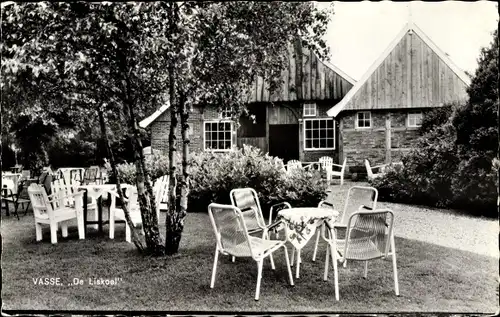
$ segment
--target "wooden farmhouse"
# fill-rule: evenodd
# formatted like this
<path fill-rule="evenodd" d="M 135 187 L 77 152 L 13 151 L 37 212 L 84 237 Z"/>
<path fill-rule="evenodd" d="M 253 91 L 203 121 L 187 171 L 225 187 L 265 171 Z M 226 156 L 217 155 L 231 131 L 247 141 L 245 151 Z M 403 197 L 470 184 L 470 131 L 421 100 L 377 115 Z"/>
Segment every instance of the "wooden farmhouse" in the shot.
<path fill-rule="evenodd" d="M 190 117 L 191 133 L 191 146 L 192 150 L 230 151 L 233 146 L 252 145 L 284 160 L 297 159 L 303 162 L 317 161 L 321 156 L 329 156 L 341 164 L 346 157 L 348 167 L 362 166 L 365 158 L 373 165 L 402 160 L 401 156 L 411 148 L 418 134 L 418 129 L 426 112 L 433 108 L 442 106 L 447 103 L 464 101 L 467 97 L 466 89 L 471 80 L 414 24 L 409 21 L 397 36 L 357 83 L 333 65 L 321 61 L 314 53 L 302 46 L 299 41 L 289 46 L 289 67 L 283 73 L 283 83 L 280 93 L 270 94 L 261 77 L 255 81 L 248 105 L 249 112 L 256 118 L 241 117 L 237 128 L 234 122 L 217 112 L 217 106 L 195 107 Z M 154 151 L 168 152 L 169 115 L 168 106 L 164 106 L 140 123 L 142 127 L 151 126 L 151 145 Z"/>
<path fill-rule="evenodd" d="M 354 85 L 354 80 L 335 67 L 322 61 L 311 51 L 303 46 L 299 40 L 289 47 L 289 67 L 283 73 L 283 83 L 279 93 L 270 94 L 266 84 L 260 77 L 254 83 L 247 107 L 251 116 L 242 116 L 239 121 L 239 126 L 219 112 L 216 106 L 194 107 L 190 117 L 191 150 L 230 151 L 234 146 L 241 147 L 245 143 L 259 148 L 265 153 L 282 158 L 286 164 L 287 160 L 296 159 L 303 161 L 316 161 L 322 156 L 330 156 L 338 161 L 339 149 L 338 127 L 333 117 L 327 115 L 327 110 L 339 102 Z M 167 104 L 140 123 L 141 127 L 151 126 L 151 148 L 165 153 L 168 151 L 168 139 L 170 120 Z"/>
<path fill-rule="evenodd" d="M 347 166 L 362 166 L 364 159 L 368 159 L 372 165 L 400 161 L 402 154 L 409 150 L 418 134 L 418 129 L 426 112 L 435 107 L 440 107 L 446 103 L 463 101 L 467 99 L 466 89 L 470 82 L 468 76 L 451 62 L 448 56 L 443 52 L 413 23 L 408 23 L 383 53 L 340 102 L 329 109 L 327 114 L 335 118 L 339 125 L 339 158 L 347 158 Z"/>

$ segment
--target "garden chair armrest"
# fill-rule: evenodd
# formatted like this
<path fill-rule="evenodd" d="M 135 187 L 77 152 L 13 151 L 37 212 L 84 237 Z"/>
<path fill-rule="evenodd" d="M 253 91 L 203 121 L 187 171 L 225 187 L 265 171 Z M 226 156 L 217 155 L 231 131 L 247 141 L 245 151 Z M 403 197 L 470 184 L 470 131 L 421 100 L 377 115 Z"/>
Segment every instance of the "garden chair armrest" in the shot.
<path fill-rule="evenodd" d="M 53 200 L 58 200 L 75 197 L 75 198 L 82 197 L 83 199 L 83 192 L 75 192 L 75 193 L 63 196 L 57 197 L 59 196 L 55 196 L 55 194 L 50 194 L 52 195 L 48 196 L 50 202 L 51 202 L 52 204 Z"/>
<path fill-rule="evenodd" d="M 334 166 L 342 168 L 344 165 L 332 163 L 332 166 Z"/>
<path fill-rule="evenodd" d="M 269 220 L 268 225 L 270 225 L 272 224 L 272 220 L 273 212 L 276 208 L 277 207 L 283 205 L 286 207 L 281 209 L 290 208 L 291 208 L 291 205 L 287 202 L 281 202 L 276 204 L 275 204 L 270 207 Z"/>
<path fill-rule="evenodd" d="M 310 170 L 314 168 L 316 169 L 320 169 L 321 166 L 320 166 L 319 162 L 313 162 L 315 163 L 311 163 L 305 166 L 304 165 L 304 169 L 309 171 Z"/>

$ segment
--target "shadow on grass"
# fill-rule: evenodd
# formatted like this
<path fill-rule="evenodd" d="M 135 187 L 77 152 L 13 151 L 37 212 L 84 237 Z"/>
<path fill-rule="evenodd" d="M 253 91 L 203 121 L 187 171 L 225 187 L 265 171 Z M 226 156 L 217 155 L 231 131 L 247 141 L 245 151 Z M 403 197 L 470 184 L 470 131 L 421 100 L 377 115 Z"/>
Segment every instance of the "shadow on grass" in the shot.
<path fill-rule="evenodd" d="M 43 242 L 35 242 L 32 219 L 2 221 L 3 243 L 2 267 L 3 281 L 2 296 L 5 310 L 51 309 L 56 310 L 94 310 L 197 311 L 355 312 L 399 312 L 403 311 L 444 312 L 494 312 L 497 306 L 497 289 L 498 263 L 494 258 L 418 241 L 400 238 L 396 239 L 397 256 L 401 297 L 394 295 L 391 259 L 370 262 L 368 279 L 363 279 L 363 263 L 350 262 L 347 268 L 339 267 L 340 302 L 335 301 L 332 269 L 328 281 L 323 281 L 325 243 L 320 243 L 316 262 L 311 262 L 313 242 L 302 251 L 301 277 L 295 280 L 295 286 L 289 286 L 283 250 L 275 252 L 276 271 L 272 271 L 268 260 L 264 264 L 260 301 L 254 301 L 257 272 L 256 262 L 251 259 L 239 258 L 233 264 L 228 256 L 220 256 L 214 290 L 209 288 L 215 245 L 207 214 L 189 214 L 179 254 L 169 257 L 155 258 L 140 255 L 133 245 L 125 242 L 123 225 L 117 227 L 115 240 L 99 236 L 95 230 L 89 228 L 87 239 L 79 241 L 76 227 L 70 227 L 68 238 L 60 238 L 58 245 L 51 245 L 48 230 L 44 230 Z M 32 279 L 39 277 L 59 277 L 63 285 L 35 285 Z M 89 279 L 121 279 L 117 285 L 107 286 L 90 285 Z M 69 285 L 75 278 L 83 280 L 85 285 Z"/>

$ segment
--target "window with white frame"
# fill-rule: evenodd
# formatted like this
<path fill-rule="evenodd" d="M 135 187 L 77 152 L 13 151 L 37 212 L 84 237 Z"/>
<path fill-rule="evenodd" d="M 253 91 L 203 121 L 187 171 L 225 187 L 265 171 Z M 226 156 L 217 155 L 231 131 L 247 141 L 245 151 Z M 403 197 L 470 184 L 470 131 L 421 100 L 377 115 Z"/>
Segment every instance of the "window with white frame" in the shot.
<path fill-rule="evenodd" d="M 358 112 L 356 118 L 356 128 L 371 128 L 371 112 L 367 111 L 363 111 L 365 112 Z"/>
<path fill-rule="evenodd" d="M 407 126 L 410 127 L 419 127 L 421 126 L 423 117 L 422 112 L 409 112 L 407 118 Z"/>
<path fill-rule="evenodd" d="M 232 142 L 233 122 L 229 120 L 219 120 L 215 121 L 204 121 L 204 149 L 210 151 L 230 151 L 233 145 Z"/>
<path fill-rule="evenodd" d="M 331 149 L 335 149 L 335 129 L 334 120 L 331 118 L 322 118 L 318 119 L 304 119 L 304 150 L 313 150 L 320 149 L 324 150 Z"/>
<path fill-rule="evenodd" d="M 317 108 L 315 103 L 305 103 L 303 106 L 303 116 L 306 117 L 316 116 L 316 108 Z"/>

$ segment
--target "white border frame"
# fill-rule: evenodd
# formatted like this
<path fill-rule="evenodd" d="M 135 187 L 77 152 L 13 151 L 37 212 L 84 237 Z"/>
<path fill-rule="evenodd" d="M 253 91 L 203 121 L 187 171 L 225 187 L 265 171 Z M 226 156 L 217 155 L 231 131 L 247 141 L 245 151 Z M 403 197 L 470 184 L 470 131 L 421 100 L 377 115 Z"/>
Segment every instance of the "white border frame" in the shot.
<path fill-rule="evenodd" d="M 335 150 L 336 148 L 336 121 L 334 118 L 328 117 L 324 117 L 322 118 L 305 118 L 302 123 L 303 125 L 303 150 L 306 151 L 318 151 L 331 150 Z M 333 122 L 333 147 L 325 148 L 307 148 L 306 145 L 306 129 L 305 125 L 306 125 L 305 121 L 320 121 L 322 120 L 332 120 Z"/>
<path fill-rule="evenodd" d="M 358 129 L 363 130 L 367 129 L 371 129 L 373 128 L 372 115 L 371 111 L 367 110 L 368 111 L 360 111 L 356 112 L 354 120 L 355 120 L 355 128 Z M 368 127 L 359 127 L 358 124 L 358 115 L 361 113 L 369 113 L 370 117 L 369 123 L 370 121 L 370 126 Z"/>
<path fill-rule="evenodd" d="M 233 139 L 234 129 L 234 121 L 232 120 L 223 119 L 219 120 L 214 119 L 212 120 L 204 120 L 203 123 L 203 132 L 202 130 L 203 136 L 203 150 L 209 152 L 228 152 L 233 151 L 234 145 Z M 206 146 L 206 135 L 205 124 L 208 123 L 227 123 L 225 122 L 229 122 L 231 127 L 230 136 L 231 147 L 228 149 L 207 149 Z"/>

